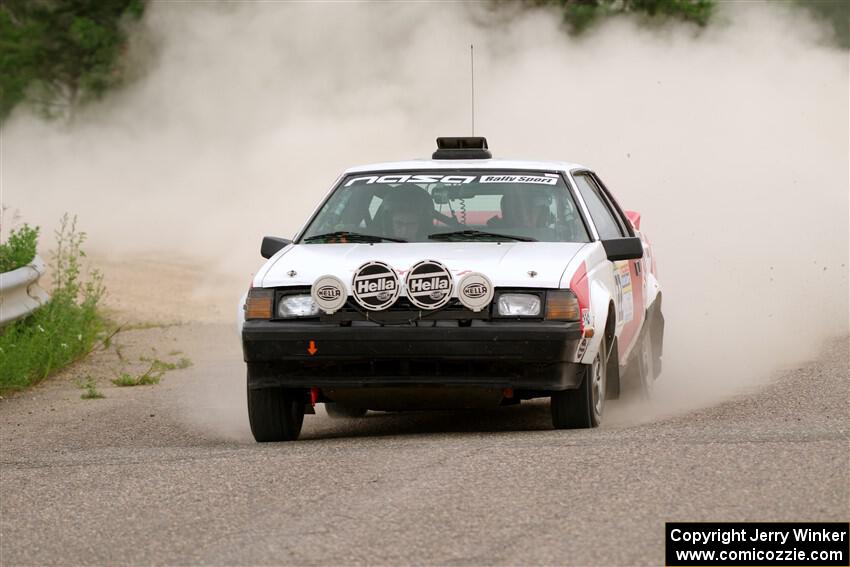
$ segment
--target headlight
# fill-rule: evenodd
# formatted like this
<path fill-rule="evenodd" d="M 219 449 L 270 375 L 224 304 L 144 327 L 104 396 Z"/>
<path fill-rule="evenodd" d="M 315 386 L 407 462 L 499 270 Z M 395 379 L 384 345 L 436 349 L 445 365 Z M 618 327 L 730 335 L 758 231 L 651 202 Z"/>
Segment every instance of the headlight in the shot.
<path fill-rule="evenodd" d="M 278 302 L 277 315 L 280 318 L 310 317 L 319 315 L 319 308 L 308 293 L 303 295 L 287 295 L 281 296 Z"/>
<path fill-rule="evenodd" d="M 498 296 L 498 314 L 501 316 L 530 317 L 539 316 L 541 312 L 541 303 L 540 296 L 532 294 L 512 293 L 505 293 Z"/>

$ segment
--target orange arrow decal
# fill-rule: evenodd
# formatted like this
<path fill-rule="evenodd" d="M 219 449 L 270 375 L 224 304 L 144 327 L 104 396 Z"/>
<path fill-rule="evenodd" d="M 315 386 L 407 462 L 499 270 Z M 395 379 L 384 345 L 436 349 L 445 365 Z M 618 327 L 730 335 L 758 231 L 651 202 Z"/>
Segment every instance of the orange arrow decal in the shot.
<path fill-rule="evenodd" d="M 311 356 L 316 354 L 318 349 L 317 348 L 314 340 L 309 340 L 309 345 L 307 351 Z"/>

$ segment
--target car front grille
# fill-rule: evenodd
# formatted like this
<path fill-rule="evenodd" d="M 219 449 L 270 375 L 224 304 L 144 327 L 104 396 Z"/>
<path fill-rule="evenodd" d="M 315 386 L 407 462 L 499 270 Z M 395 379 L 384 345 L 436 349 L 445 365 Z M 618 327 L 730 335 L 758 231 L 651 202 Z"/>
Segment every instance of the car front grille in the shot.
<path fill-rule="evenodd" d="M 412 305 L 407 298 L 401 297 L 390 307 L 381 311 L 367 311 L 359 306 L 351 299 L 338 311 L 331 315 L 322 314 L 322 321 L 334 322 L 351 321 L 370 321 L 378 323 L 399 323 L 420 321 L 471 320 L 476 319 L 490 320 L 489 309 L 478 312 L 474 312 L 461 304 L 457 299 L 453 299 L 443 308 L 432 311 L 422 310 Z"/>

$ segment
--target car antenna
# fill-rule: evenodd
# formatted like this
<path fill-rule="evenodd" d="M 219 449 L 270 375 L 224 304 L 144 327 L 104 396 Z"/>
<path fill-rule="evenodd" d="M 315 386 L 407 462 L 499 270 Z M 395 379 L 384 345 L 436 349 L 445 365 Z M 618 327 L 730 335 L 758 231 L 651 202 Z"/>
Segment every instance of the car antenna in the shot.
<path fill-rule="evenodd" d="M 474 85 L 474 45 L 470 44 L 471 85 L 471 133 L 474 137 L 474 126 L 475 122 L 474 117 L 475 108 Z"/>

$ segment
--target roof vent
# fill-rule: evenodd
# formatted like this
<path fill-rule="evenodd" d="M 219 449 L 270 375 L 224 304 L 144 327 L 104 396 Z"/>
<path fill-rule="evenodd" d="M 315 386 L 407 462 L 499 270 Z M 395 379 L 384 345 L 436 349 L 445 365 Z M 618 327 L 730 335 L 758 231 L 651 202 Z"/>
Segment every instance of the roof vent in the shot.
<path fill-rule="evenodd" d="M 487 140 L 483 137 L 437 137 L 437 149 L 432 155 L 432 159 L 437 160 L 461 159 L 465 160 L 472 159 L 491 159 L 492 155 L 488 148 Z"/>

